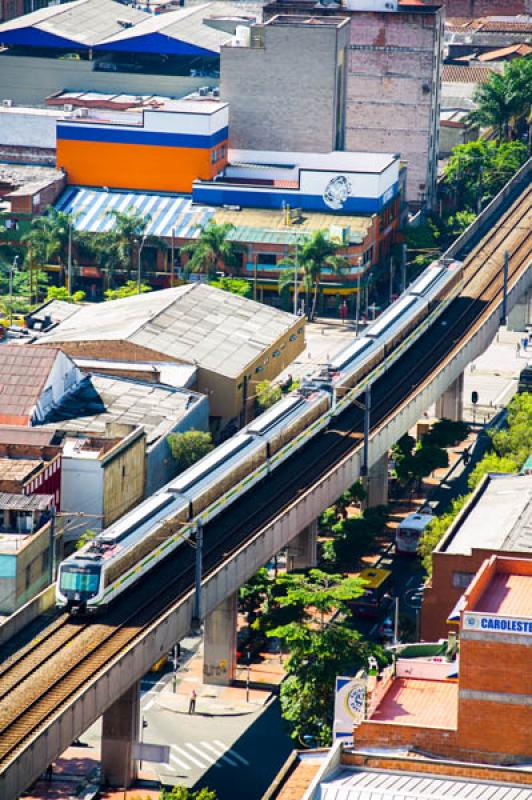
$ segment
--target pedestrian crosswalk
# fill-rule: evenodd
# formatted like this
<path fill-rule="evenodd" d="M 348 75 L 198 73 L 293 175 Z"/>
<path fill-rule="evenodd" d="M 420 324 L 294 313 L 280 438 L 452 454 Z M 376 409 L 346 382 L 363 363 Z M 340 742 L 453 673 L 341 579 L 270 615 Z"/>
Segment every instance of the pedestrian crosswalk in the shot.
<path fill-rule="evenodd" d="M 240 768 L 250 766 L 250 762 L 236 750 L 218 739 L 213 740 L 203 740 L 195 742 L 184 742 L 178 745 L 174 744 L 170 746 L 169 766 L 180 773 L 187 773 L 196 769 L 205 769 L 213 767 L 219 769 L 225 766 Z"/>

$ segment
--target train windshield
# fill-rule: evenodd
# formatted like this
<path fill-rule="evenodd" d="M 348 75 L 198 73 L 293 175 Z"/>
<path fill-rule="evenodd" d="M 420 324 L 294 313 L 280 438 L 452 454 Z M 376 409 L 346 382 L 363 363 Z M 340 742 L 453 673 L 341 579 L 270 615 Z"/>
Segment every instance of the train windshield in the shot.
<path fill-rule="evenodd" d="M 65 565 L 61 567 L 60 578 L 60 590 L 63 594 L 72 592 L 87 597 L 92 597 L 98 593 L 100 577 L 100 567 L 92 566 L 81 566 Z"/>

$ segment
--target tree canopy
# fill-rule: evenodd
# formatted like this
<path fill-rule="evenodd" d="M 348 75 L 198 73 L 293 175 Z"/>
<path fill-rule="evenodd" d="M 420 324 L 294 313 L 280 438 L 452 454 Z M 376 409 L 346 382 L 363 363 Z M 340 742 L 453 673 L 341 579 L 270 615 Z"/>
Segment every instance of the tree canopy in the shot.
<path fill-rule="evenodd" d="M 210 220 L 199 232 L 198 238 L 181 248 L 180 253 L 188 256 L 188 260 L 184 266 L 183 271 L 186 275 L 191 272 L 205 274 L 211 279 L 215 279 L 217 270 L 225 266 L 235 266 L 237 262 L 237 252 L 234 244 L 227 239 L 228 235 L 234 227 L 231 223 L 218 224 Z"/>
<path fill-rule="evenodd" d="M 505 64 L 502 73 L 491 72 L 487 81 L 476 88 L 473 98 L 477 105 L 477 109 L 468 115 L 468 124 L 472 126 L 489 126 L 495 130 L 498 141 L 504 140 L 508 141 L 515 127 L 516 120 L 529 115 L 532 99 L 532 60 L 523 58 Z"/>
<path fill-rule="evenodd" d="M 214 447 L 211 434 L 206 432 L 195 430 L 190 430 L 182 433 L 173 433 L 168 436 L 168 442 L 173 456 L 177 463 L 177 469 L 179 473 L 185 470 L 197 461 L 212 451 Z"/>

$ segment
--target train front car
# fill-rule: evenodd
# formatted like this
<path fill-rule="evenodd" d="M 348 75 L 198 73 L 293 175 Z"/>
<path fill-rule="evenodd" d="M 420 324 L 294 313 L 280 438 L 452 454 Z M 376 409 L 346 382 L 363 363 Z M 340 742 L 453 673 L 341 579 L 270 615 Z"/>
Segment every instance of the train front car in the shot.
<path fill-rule="evenodd" d="M 56 589 L 56 605 L 72 614 L 85 614 L 88 610 L 92 611 L 94 607 L 92 603 L 103 590 L 102 581 L 102 563 L 100 559 L 92 559 L 76 556 L 72 556 L 61 563 L 58 574 Z"/>

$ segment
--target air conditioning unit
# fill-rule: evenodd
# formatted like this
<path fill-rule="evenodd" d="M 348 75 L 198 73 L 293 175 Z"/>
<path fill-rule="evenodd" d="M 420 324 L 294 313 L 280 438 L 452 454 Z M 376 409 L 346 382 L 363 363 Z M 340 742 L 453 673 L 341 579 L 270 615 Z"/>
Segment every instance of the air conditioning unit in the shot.
<path fill-rule="evenodd" d="M 63 109 L 66 112 L 71 112 L 74 110 L 74 106 L 71 104 L 64 104 Z"/>
<path fill-rule="evenodd" d="M 212 96 L 215 97 L 219 97 L 220 95 L 220 91 L 219 87 L 213 87 L 212 92 Z"/>
<path fill-rule="evenodd" d="M 208 96 L 209 92 L 209 87 L 207 86 L 203 86 L 198 89 L 198 92 L 199 96 L 204 97 Z"/>
<path fill-rule="evenodd" d="M 133 27 L 133 23 L 129 20 L 121 18 L 116 19 L 116 23 L 120 26 L 125 29 Z"/>
<path fill-rule="evenodd" d="M 81 118 L 87 118 L 89 115 L 89 110 L 90 109 L 83 107 L 77 109 L 76 116 L 77 116 Z"/>
<path fill-rule="evenodd" d="M 13 106 L 13 100 L 10 98 L 6 98 L 2 100 L 2 107 L 4 107 L 8 108 Z"/>

